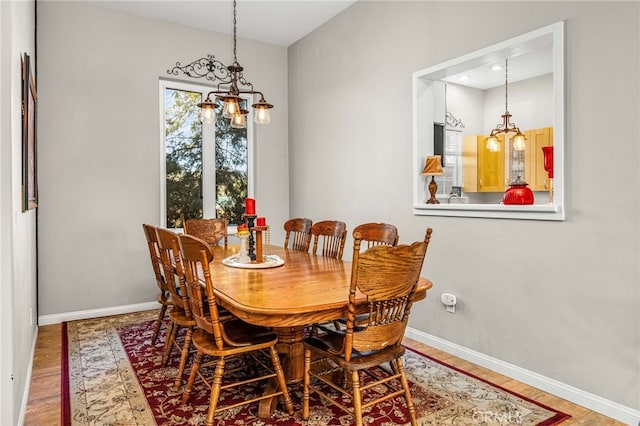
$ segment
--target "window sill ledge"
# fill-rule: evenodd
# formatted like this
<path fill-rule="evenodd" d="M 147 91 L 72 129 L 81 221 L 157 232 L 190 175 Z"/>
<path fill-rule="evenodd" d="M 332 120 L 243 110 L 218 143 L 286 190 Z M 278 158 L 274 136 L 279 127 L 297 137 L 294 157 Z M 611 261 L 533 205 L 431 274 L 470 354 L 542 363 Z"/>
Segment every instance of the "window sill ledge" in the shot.
<path fill-rule="evenodd" d="M 542 220 L 554 220 L 559 221 L 564 220 L 564 213 L 560 206 L 553 204 L 513 205 L 493 204 L 452 204 L 442 202 L 438 204 L 415 203 L 413 206 L 413 214 L 419 216 L 439 216 L 462 217 L 500 218 L 515 219 Z"/>

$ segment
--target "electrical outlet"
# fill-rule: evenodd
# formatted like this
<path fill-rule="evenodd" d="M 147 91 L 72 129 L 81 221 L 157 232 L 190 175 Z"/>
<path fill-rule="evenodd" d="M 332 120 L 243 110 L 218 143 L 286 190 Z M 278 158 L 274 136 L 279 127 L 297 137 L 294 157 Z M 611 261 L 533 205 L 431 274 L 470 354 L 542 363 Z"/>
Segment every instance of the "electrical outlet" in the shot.
<path fill-rule="evenodd" d="M 455 295 L 448 293 L 443 293 L 441 296 L 441 301 L 446 307 L 447 312 L 454 313 L 455 313 L 455 306 L 457 302 L 457 299 Z"/>

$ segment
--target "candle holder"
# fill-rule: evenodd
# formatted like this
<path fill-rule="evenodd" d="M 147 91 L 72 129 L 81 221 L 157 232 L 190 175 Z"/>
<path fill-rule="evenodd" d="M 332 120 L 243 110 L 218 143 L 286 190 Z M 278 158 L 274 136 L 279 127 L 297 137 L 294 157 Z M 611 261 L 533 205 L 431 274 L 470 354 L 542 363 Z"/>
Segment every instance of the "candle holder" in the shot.
<path fill-rule="evenodd" d="M 237 259 L 238 263 L 246 264 L 247 263 L 251 263 L 251 259 L 248 255 L 248 241 L 250 234 L 248 233 L 242 234 L 237 232 L 236 236 L 240 239 L 240 247 L 239 251 L 237 255 Z"/>
<path fill-rule="evenodd" d="M 249 231 L 248 248 L 248 255 L 252 262 L 256 260 L 255 246 L 255 242 L 253 234 L 255 228 L 254 223 L 257 216 L 256 215 L 252 215 L 244 214 L 247 221 L 247 227 Z M 260 259 L 260 263 L 261 261 L 263 259 Z"/>
<path fill-rule="evenodd" d="M 255 248 L 256 263 L 262 263 L 264 260 L 264 256 L 267 253 L 264 253 L 264 249 L 263 232 L 265 232 L 266 238 L 269 239 L 268 233 L 269 229 L 268 226 L 257 226 L 252 228 L 251 227 L 251 231 L 256 233 L 255 246 L 256 250 Z"/>

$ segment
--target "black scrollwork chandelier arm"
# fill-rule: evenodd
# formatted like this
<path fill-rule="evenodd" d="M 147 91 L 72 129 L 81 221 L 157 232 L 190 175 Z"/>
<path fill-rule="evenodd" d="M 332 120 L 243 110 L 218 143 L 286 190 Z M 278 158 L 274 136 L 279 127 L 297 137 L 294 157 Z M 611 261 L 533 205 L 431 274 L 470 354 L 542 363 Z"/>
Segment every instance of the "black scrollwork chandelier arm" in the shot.
<path fill-rule="evenodd" d="M 202 78 L 214 82 L 218 81 L 217 90 L 210 92 L 209 95 L 214 94 L 231 93 L 236 95 L 241 94 L 257 94 L 264 98 L 263 92 L 255 91 L 252 84 L 245 79 L 242 73 L 243 69 L 237 62 L 228 67 L 223 63 L 217 59 L 211 53 L 206 56 L 198 59 L 184 66 L 179 62 L 172 68 L 167 70 L 168 74 L 177 76 L 181 73 L 193 78 Z M 249 89 L 244 90 L 239 87 L 244 86 Z"/>
<path fill-rule="evenodd" d="M 186 65 L 182 66 L 180 62 L 176 62 L 176 65 L 171 69 L 167 70 L 167 73 L 173 75 L 179 75 L 180 72 L 190 77 L 197 78 L 204 78 L 211 81 L 224 81 L 230 78 L 230 73 L 226 65 L 216 59 L 214 55 L 210 54 L 205 57 L 196 60 Z M 226 82 L 229 83 L 230 79 Z"/>

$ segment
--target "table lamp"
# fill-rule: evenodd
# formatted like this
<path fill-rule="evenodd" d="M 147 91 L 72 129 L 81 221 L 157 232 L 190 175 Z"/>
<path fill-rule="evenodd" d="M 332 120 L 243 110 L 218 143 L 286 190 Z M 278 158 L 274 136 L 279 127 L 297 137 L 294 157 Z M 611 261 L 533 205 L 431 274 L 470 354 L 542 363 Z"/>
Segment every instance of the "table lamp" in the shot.
<path fill-rule="evenodd" d="M 428 204 L 440 204 L 439 200 L 435 196 L 438 187 L 435 181 L 434 176 L 440 176 L 445 174 L 441 162 L 441 155 L 436 155 L 434 156 L 427 156 L 425 166 L 422 172 L 422 175 L 427 176 L 432 176 L 431 180 L 428 186 L 430 197 L 426 202 Z"/>

